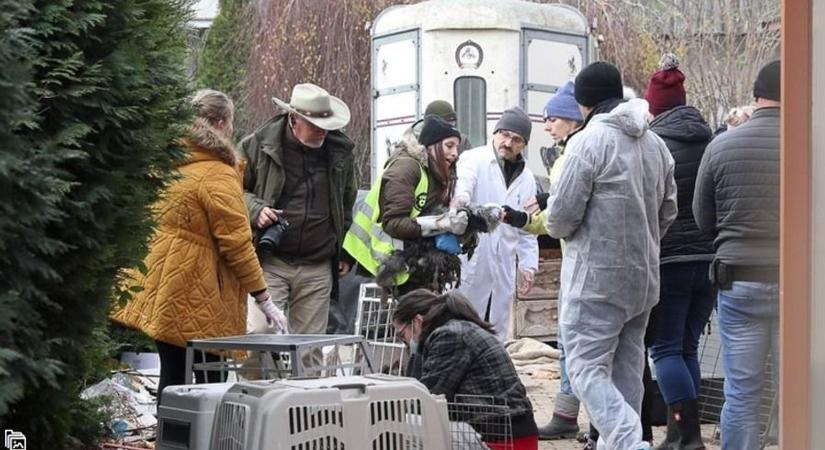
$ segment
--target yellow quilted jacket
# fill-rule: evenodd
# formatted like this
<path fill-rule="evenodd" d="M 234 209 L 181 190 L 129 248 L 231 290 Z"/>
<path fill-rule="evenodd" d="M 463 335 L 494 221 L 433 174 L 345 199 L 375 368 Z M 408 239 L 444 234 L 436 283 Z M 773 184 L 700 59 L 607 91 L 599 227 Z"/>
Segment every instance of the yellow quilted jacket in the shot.
<path fill-rule="evenodd" d="M 250 227 L 242 192 L 241 181 L 232 144 L 221 136 L 203 119 L 196 119 L 185 142 L 190 156 L 179 168 L 180 178 L 170 185 L 154 208 L 157 226 L 145 264 L 148 272 L 144 275 L 134 271 L 133 281 L 143 288 L 122 308 L 116 308 L 110 317 L 116 322 L 139 330 L 156 340 L 185 347 L 187 340 L 244 334 L 246 329 L 246 293 L 265 289 L 266 285 L 252 242 Z"/>

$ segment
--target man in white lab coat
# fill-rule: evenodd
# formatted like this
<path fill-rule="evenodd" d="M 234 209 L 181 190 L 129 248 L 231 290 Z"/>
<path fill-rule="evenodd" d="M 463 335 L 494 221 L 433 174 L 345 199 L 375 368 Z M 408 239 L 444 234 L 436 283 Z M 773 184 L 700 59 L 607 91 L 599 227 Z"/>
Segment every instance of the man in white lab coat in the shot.
<path fill-rule="evenodd" d="M 536 237 L 517 228 L 502 224 L 491 233 L 479 233 L 479 242 L 472 259 L 462 255 L 462 269 L 460 290 L 473 304 L 480 316 L 493 323 L 498 338 L 502 341 L 508 337 L 511 312 L 515 290 L 517 264 L 521 275 L 519 293 L 526 294 L 532 287 L 538 263 L 538 248 Z M 452 205 L 478 204 L 520 205 L 536 195 L 536 184 L 534 176 L 526 165 L 522 154 L 530 137 L 532 124 L 525 112 L 516 107 L 506 110 L 495 127 L 491 144 L 465 151 L 460 157 L 457 166 L 457 179 Z"/>

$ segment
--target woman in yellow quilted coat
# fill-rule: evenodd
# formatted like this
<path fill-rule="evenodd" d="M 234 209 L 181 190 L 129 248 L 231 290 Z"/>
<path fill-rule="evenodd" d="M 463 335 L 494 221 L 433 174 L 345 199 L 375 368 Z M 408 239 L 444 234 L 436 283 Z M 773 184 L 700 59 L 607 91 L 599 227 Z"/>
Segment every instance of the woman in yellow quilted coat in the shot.
<path fill-rule="evenodd" d="M 157 225 L 148 256 L 145 260 L 146 274 L 137 274 L 133 281 L 143 289 L 122 308 L 116 308 L 111 319 L 123 325 L 140 330 L 156 341 L 161 363 L 158 402 L 163 388 L 168 385 L 183 384 L 185 376 L 185 348 L 187 340 L 244 334 L 246 330 L 246 294 L 251 293 L 270 323 L 286 330 L 286 318 L 271 300 L 253 245 L 235 153 L 231 142 L 234 105 L 227 95 L 213 90 L 197 91 L 193 99 L 196 115 L 184 141 L 189 156 L 179 166 L 179 177 L 167 188 L 154 208 Z M 211 376 L 209 381 L 219 381 L 219 372 Z M 218 358 L 207 354 L 207 360 Z"/>

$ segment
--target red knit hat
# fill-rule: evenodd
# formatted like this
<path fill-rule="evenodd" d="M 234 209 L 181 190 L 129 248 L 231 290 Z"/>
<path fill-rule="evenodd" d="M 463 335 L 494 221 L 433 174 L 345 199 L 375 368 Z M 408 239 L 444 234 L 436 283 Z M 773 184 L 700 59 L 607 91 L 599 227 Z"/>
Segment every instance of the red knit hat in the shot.
<path fill-rule="evenodd" d="M 675 55 L 671 53 L 665 53 L 659 61 L 659 70 L 652 75 L 645 93 L 645 98 L 649 104 L 649 110 L 652 115 L 656 116 L 677 106 L 681 106 L 686 104 L 686 94 L 683 84 L 685 76 L 678 68 L 679 62 Z"/>

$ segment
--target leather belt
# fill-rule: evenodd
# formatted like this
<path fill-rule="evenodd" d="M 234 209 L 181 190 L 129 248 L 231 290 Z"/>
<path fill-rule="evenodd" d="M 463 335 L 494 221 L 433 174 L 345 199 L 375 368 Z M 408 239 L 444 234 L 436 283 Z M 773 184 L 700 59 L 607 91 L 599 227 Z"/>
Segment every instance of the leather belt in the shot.
<path fill-rule="evenodd" d="M 779 270 L 778 266 L 731 266 L 731 281 L 742 281 L 779 283 Z"/>

